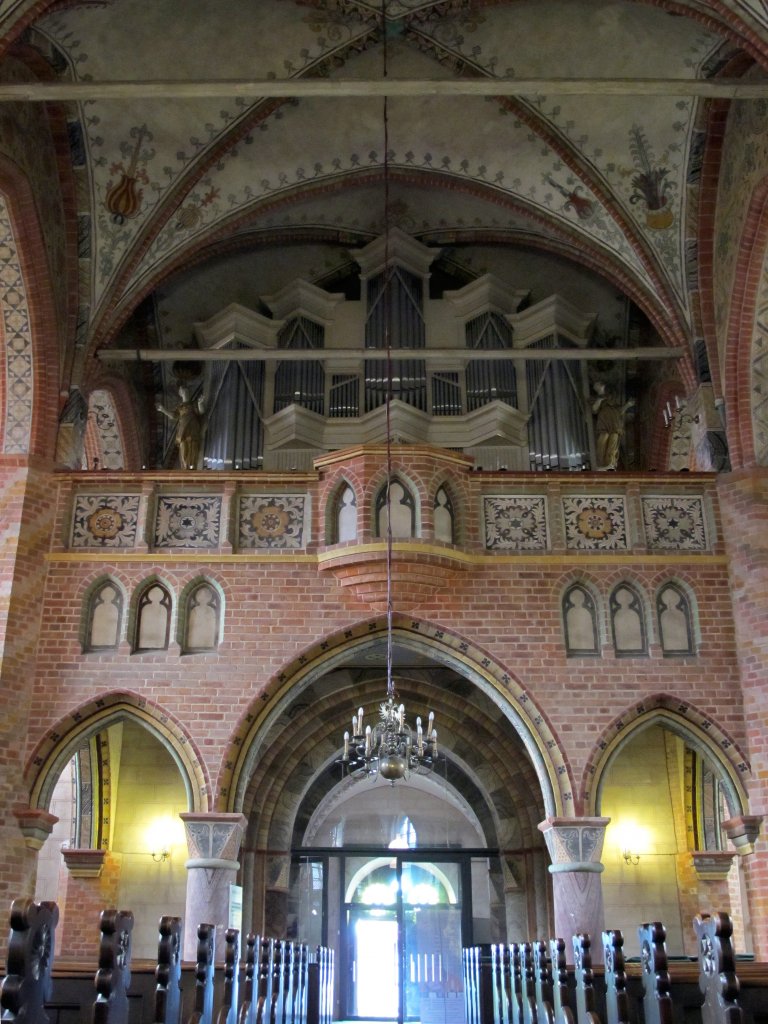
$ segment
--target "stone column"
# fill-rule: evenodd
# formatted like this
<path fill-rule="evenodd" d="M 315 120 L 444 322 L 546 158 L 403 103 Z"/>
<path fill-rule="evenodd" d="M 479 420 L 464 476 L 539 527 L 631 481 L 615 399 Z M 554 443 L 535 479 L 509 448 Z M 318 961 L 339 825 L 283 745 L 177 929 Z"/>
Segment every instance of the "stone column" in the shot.
<path fill-rule="evenodd" d="M 589 817 L 573 818 L 557 817 L 546 819 L 537 826 L 543 834 L 551 860 L 549 870 L 552 876 L 553 891 L 555 934 L 565 940 L 567 961 L 572 964 L 571 936 L 578 933 L 588 933 L 592 938 L 593 962 L 601 962 L 602 957 L 600 936 L 604 926 L 603 896 L 600 875 L 605 869 L 600 861 L 606 827 L 611 819 L 607 817 Z"/>
<path fill-rule="evenodd" d="M 216 925 L 216 960 L 223 959 L 224 951 L 223 933 L 228 926 L 229 886 L 235 882 L 239 865 L 237 858 L 247 821 L 241 813 L 211 812 L 202 813 L 190 812 L 179 815 L 185 826 L 189 857 L 185 865 L 188 870 L 184 924 L 183 959 L 195 960 L 197 945 L 197 929 L 200 922 Z"/>

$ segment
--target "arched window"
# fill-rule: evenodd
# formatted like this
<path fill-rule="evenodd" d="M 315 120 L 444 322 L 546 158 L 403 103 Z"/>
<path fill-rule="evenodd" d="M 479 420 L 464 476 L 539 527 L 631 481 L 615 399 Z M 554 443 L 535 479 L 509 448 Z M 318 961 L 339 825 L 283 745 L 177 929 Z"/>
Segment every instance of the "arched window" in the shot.
<path fill-rule="evenodd" d="M 356 540 L 358 531 L 357 518 L 357 502 L 355 493 L 352 487 L 347 484 L 342 488 L 337 497 L 335 505 L 334 528 L 332 542 L 337 543 Z"/>
<path fill-rule="evenodd" d="M 454 525 L 455 520 L 453 507 L 450 496 L 445 487 L 441 486 L 437 491 L 435 495 L 433 514 L 434 534 L 435 539 L 449 543 L 454 543 L 455 530 Z"/>
<path fill-rule="evenodd" d="M 399 479 L 393 478 L 389 485 L 389 505 L 391 512 L 391 530 L 393 538 L 406 538 L 415 536 L 416 518 L 415 501 L 411 493 Z M 379 492 L 376 502 L 376 535 L 380 537 L 385 536 L 387 532 L 387 484 Z"/>
<path fill-rule="evenodd" d="M 627 583 L 622 583 L 615 588 L 610 597 L 610 609 L 613 640 L 616 655 L 622 657 L 641 656 L 647 654 L 647 635 L 643 602 L 637 591 Z"/>
<path fill-rule="evenodd" d="M 87 602 L 84 651 L 100 651 L 116 649 L 119 644 L 123 610 L 123 596 L 119 587 L 112 580 L 106 580 L 92 590 Z"/>
<path fill-rule="evenodd" d="M 221 604 L 218 591 L 212 584 L 206 581 L 201 581 L 189 591 L 186 597 L 183 619 L 184 624 L 181 648 L 184 653 L 195 653 L 215 650 L 218 646 L 220 634 L 220 616 Z"/>
<path fill-rule="evenodd" d="M 692 617 L 689 599 L 681 587 L 673 583 L 667 583 L 657 592 L 656 607 L 660 640 L 664 656 L 680 656 L 695 654 Z"/>
<path fill-rule="evenodd" d="M 600 654 L 595 601 L 587 588 L 580 584 L 574 584 L 564 594 L 562 602 L 562 612 L 566 651 L 568 656 L 587 656 Z"/>
<path fill-rule="evenodd" d="M 167 650 L 169 642 L 172 602 L 168 590 L 159 582 L 151 582 L 141 593 L 138 600 L 136 612 L 136 621 L 133 648 L 135 652 Z"/>

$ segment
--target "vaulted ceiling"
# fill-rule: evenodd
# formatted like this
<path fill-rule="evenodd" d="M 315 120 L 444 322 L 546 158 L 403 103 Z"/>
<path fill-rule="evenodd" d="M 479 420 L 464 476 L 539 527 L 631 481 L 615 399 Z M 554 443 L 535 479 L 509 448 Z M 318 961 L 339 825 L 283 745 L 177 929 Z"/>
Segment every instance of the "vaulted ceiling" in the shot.
<path fill-rule="evenodd" d="M 693 95 L 689 85 L 727 79 L 759 80 L 768 60 L 768 12 L 758 0 L 354 0 L 81 0 L 4 0 L 0 5 L 0 29 L 5 45 L 4 80 L 94 84 L 86 98 L 46 107 L 58 138 L 59 181 L 70 237 L 77 235 L 76 283 L 70 280 L 68 343 L 76 355 L 64 363 L 77 378 L 89 375 L 88 354 L 117 340 L 144 298 L 164 300 L 160 344 L 188 343 L 191 320 L 179 314 L 178 288 L 193 296 L 198 319 L 237 299 L 255 306 L 256 297 L 297 273 L 321 283 L 349 264 L 349 251 L 380 234 L 384 219 L 384 154 L 388 149 L 389 219 L 425 242 L 441 245 L 467 273 L 484 271 L 495 258 L 528 253 L 533 275 L 571 282 L 574 291 L 602 282 L 640 306 L 664 342 L 692 347 L 702 337 L 700 235 L 708 197 L 701 182 L 719 99 Z M 172 84 L 221 80 L 284 82 L 289 95 L 304 79 L 335 84 L 334 95 L 259 96 L 254 87 L 223 97 L 200 86 L 188 96 L 173 95 Z M 100 95 L 99 83 L 159 82 L 150 95 Z M 680 80 L 680 87 L 606 89 L 597 79 Z M 380 82 L 422 82 L 410 95 L 389 95 L 385 128 Z M 429 84 L 473 81 L 488 83 L 477 96 L 429 89 Z M 536 91 L 517 94 L 510 79 L 539 81 Z M 564 89 L 557 79 L 585 79 L 576 94 Z M 717 338 L 705 342 L 716 363 Z"/>

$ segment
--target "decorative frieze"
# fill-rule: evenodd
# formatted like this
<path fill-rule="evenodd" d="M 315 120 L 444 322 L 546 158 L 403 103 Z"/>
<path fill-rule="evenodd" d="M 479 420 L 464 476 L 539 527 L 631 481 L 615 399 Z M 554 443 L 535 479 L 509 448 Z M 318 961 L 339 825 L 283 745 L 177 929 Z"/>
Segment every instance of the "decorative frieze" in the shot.
<path fill-rule="evenodd" d="M 237 545 L 239 550 L 260 549 L 301 549 L 305 547 L 309 529 L 309 499 L 304 495 L 297 494 L 267 495 L 239 494 Z"/>
<path fill-rule="evenodd" d="M 670 495 L 641 498 L 643 519 L 648 547 L 657 550 L 692 551 L 705 551 L 708 547 L 708 543 L 703 504 L 703 497 L 697 496 Z"/>
<path fill-rule="evenodd" d="M 547 510 L 546 499 L 543 495 L 485 495 L 483 499 L 483 511 L 485 547 L 492 550 L 531 551 L 545 551 L 548 545 Z"/>
<path fill-rule="evenodd" d="M 222 498 L 218 496 L 202 495 L 160 495 L 157 500 L 153 545 L 157 549 L 169 548 L 208 549 L 217 548 L 219 544 Z"/>
<path fill-rule="evenodd" d="M 137 536 L 140 498 L 138 494 L 75 494 L 72 519 L 71 548 L 106 548 L 119 549 L 135 547 Z"/>
<path fill-rule="evenodd" d="M 628 537 L 625 500 L 623 496 L 609 495 L 571 495 L 562 497 L 562 503 L 565 526 L 566 545 L 568 549 L 598 551 L 612 551 L 628 549 Z"/>

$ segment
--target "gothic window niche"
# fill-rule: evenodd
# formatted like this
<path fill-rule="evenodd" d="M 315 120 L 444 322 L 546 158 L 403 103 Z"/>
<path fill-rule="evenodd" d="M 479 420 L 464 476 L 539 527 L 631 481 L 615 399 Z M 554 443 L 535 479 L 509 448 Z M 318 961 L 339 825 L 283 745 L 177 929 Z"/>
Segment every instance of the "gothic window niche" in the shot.
<path fill-rule="evenodd" d="M 169 644 L 172 606 L 171 596 L 166 587 L 157 581 L 151 581 L 143 587 L 137 598 L 133 650 L 136 653 L 167 650 Z"/>
<path fill-rule="evenodd" d="M 333 507 L 333 517 L 330 543 L 342 543 L 346 541 L 353 541 L 357 539 L 358 529 L 358 519 L 357 498 L 354 490 L 348 483 L 344 482 L 338 491 Z"/>
<path fill-rule="evenodd" d="M 610 601 L 610 612 L 612 633 L 615 653 L 617 657 L 633 657 L 646 656 L 648 652 L 647 643 L 647 634 L 644 603 L 638 591 L 631 585 L 625 582 L 616 586 L 611 594 Z"/>
<path fill-rule="evenodd" d="M 221 598 L 217 588 L 211 581 L 203 579 L 198 581 L 190 587 L 185 596 L 182 607 L 182 625 L 180 643 L 182 653 L 187 654 L 210 652 L 217 649 L 221 633 Z"/>
<path fill-rule="evenodd" d="M 440 486 L 435 495 L 433 514 L 433 527 L 435 540 L 451 543 L 455 543 L 455 517 L 454 510 L 450 495 L 445 486 Z"/>
<path fill-rule="evenodd" d="M 112 579 L 106 579 L 97 583 L 91 590 L 86 600 L 85 631 L 83 646 L 84 651 L 89 652 L 116 650 L 120 640 L 124 601 L 120 587 Z"/>
<path fill-rule="evenodd" d="M 567 657 L 600 656 L 600 651 L 596 603 L 591 593 L 584 585 L 577 583 L 569 587 L 562 598 L 562 616 Z"/>
<path fill-rule="evenodd" d="M 391 534 L 393 538 L 407 538 L 416 536 L 416 505 L 412 492 L 395 476 L 390 483 Z M 387 535 L 387 485 L 385 484 L 378 493 L 375 506 L 376 514 L 376 536 L 383 537 Z"/>
<path fill-rule="evenodd" d="M 690 600 L 684 590 L 677 584 L 670 582 L 663 585 L 656 594 L 656 606 L 660 641 L 664 657 L 686 656 L 695 654 L 693 619 Z"/>

